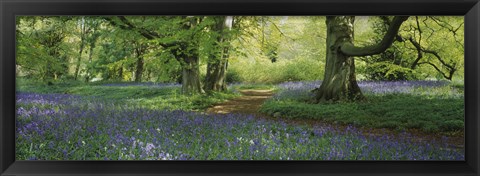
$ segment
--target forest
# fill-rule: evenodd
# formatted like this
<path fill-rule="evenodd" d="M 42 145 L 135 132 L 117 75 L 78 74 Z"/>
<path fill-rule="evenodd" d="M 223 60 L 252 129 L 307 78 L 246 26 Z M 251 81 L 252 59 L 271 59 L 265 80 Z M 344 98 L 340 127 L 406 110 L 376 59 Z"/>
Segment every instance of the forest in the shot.
<path fill-rule="evenodd" d="M 17 16 L 16 22 L 16 160 L 464 160 L 464 16 Z"/>

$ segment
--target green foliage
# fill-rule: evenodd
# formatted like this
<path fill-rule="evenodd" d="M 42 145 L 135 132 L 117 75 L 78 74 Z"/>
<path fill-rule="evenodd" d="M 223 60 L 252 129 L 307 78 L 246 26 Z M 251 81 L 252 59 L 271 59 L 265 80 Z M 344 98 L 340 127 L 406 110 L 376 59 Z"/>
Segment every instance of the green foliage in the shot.
<path fill-rule="evenodd" d="M 382 53 L 377 55 L 362 57 L 364 58 L 360 59 L 367 63 L 361 66 L 358 73 L 362 74 L 366 80 L 386 80 L 390 81 L 401 80 L 413 80 L 417 79 L 414 70 L 409 67 L 409 63 L 403 58 L 405 57 L 404 52 L 405 50 L 404 46 L 398 43 L 393 43 L 392 46 Z M 371 40 L 365 42 L 371 44 L 380 42 L 388 29 L 388 25 L 385 21 L 386 19 L 391 20 L 387 17 L 383 21 L 381 16 L 377 18 L 369 18 L 363 21 L 366 23 L 371 23 L 373 35 Z"/>
<path fill-rule="evenodd" d="M 324 17 L 241 17 L 238 24 L 242 30 L 240 36 L 231 43 L 236 49 L 230 59 L 229 68 L 229 72 L 233 71 L 238 77 L 239 82 L 260 83 L 278 83 L 286 81 L 303 80 L 315 80 L 322 79 L 324 66 L 325 54 L 325 41 L 326 29 L 324 21 Z"/>
<path fill-rule="evenodd" d="M 142 44 L 149 46 L 145 54 L 145 81 L 171 82 L 178 80 L 183 62 L 179 56 L 198 54 L 203 64 L 216 62 L 222 52 L 221 47 L 230 46 L 231 60 L 229 67 L 233 69 L 229 77 L 236 75 L 234 81 L 257 82 L 279 82 L 293 80 L 307 80 L 320 79 L 324 68 L 326 28 L 324 22 L 324 17 L 236 17 L 232 30 L 218 30 L 224 16 L 193 17 L 175 16 L 148 17 L 142 16 L 128 17 L 124 18 L 135 28 L 131 28 L 121 19 L 113 17 L 109 21 L 102 17 L 18 17 L 17 22 L 17 37 L 19 41 L 17 59 L 19 75 L 34 78 L 55 79 L 68 79 L 68 75 L 73 74 L 75 62 L 78 55 L 80 39 L 78 24 L 87 26 L 86 41 L 93 41 L 92 45 L 86 46 L 85 53 L 91 52 L 93 61 L 86 61 L 86 53 L 81 64 L 81 75 L 88 75 L 92 78 L 101 77 L 105 80 L 131 81 L 136 69 L 135 47 Z M 411 38 L 419 43 L 423 49 L 436 51 L 446 64 L 454 66 L 457 71 L 453 74 L 463 79 L 463 19 L 455 17 L 411 17 L 402 27 L 400 34 L 403 39 L 399 39 L 384 53 L 374 56 L 360 58 L 358 65 L 359 74 L 370 80 L 405 80 L 431 78 L 441 78 L 448 71 L 433 54 L 425 53 L 415 69 L 411 65 L 417 56 L 416 48 L 407 40 Z M 377 17 L 357 17 L 355 24 L 356 45 L 362 46 L 377 43 L 381 40 L 388 26 L 384 20 L 392 17 L 381 18 Z M 232 38 L 232 42 L 220 42 L 219 37 Z M 436 65 L 440 71 L 435 70 L 429 63 Z M 145 35 L 155 36 L 147 39 Z M 88 51 L 91 46 L 96 50 Z"/>
<path fill-rule="evenodd" d="M 322 78 L 323 74 L 320 70 L 323 70 L 322 63 L 317 61 L 305 59 L 300 59 L 296 60 L 281 60 L 274 63 L 267 61 L 263 61 L 250 64 L 245 62 L 237 63 L 232 63 L 229 71 L 233 71 L 234 73 L 238 75 L 240 82 L 253 83 L 269 83 L 271 84 L 284 82 L 289 81 L 312 80 L 317 80 Z"/>
<path fill-rule="evenodd" d="M 271 89 L 276 90 L 277 88 L 276 86 L 272 84 L 268 84 L 248 83 L 242 83 L 240 84 L 235 84 L 231 85 L 231 86 L 233 90 L 250 89 L 264 90 L 268 90 Z"/>
<path fill-rule="evenodd" d="M 227 82 L 264 83 L 278 83 L 288 81 L 322 80 L 325 66 L 326 28 L 324 17 L 280 17 L 236 16 L 231 31 L 221 27 L 225 16 L 151 16 L 99 17 L 17 17 L 17 72 L 19 77 L 42 80 L 46 83 L 72 80 L 75 71 L 82 37 L 79 25 L 86 25 L 85 38 L 86 43 L 80 64 L 80 77 L 90 80 L 101 78 L 105 81 L 133 81 L 136 76 L 139 46 L 145 46 L 145 50 L 140 54 L 143 58 L 143 77 L 141 81 L 166 82 L 181 82 L 182 70 L 193 66 L 203 68 L 210 64 L 228 60 Z M 402 26 L 399 35 L 404 39 L 399 39 L 385 52 L 376 56 L 364 57 L 356 59 L 358 78 L 373 80 L 446 79 L 449 70 L 454 70 L 452 79 L 463 80 L 463 20 L 459 17 L 411 17 Z M 357 17 L 355 21 L 355 45 L 362 46 L 371 45 L 380 41 L 388 26 L 384 20 L 392 17 Z M 424 52 L 416 67 L 412 66 L 418 54 L 410 39 L 420 44 L 422 49 L 436 51 L 442 60 L 438 59 L 434 54 Z M 185 63 L 185 57 L 200 57 L 199 64 L 190 65 Z M 203 69 L 200 77 L 205 78 L 207 73 Z M 437 71 L 432 65 L 438 66 Z"/>
<path fill-rule="evenodd" d="M 419 142 L 407 136 L 397 138 L 393 135 L 383 134 L 379 136 L 368 136 L 353 128 L 339 129 L 324 126 L 314 127 L 272 121 L 260 120 L 254 116 L 243 114 L 213 115 L 193 112 L 143 109 L 143 108 L 130 109 L 131 105 L 118 103 L 112 104 L 109 100 L 95 99 L 78 99 L 72 98 L 66 103 L 55 103 L 48 107 L 31 107 L 40 104 L 35 101 L 24 101 L 18 105 L 16 148 L 15 153 L 17 160 L 414 160 L 462 160 L 464 155 L 463 149 L 452 148 L 448 143 L 425 141 Z"/>
<path fill-rule="evenodd" d="M 41 79 L 47 82 L 64 77 L 68 72 L 68 55 L 71 54 L 71 49 L 68 44 L 64 41 L 68 33 L 68 18 L 62 17 L 18 17 L 17 32 L 18 45 L 17 46 L 17 66 L 19 74 L 32 78 Z"/>
<path fill-rule="evenodd" d="M 26 92 L 71 94 L 97 97 L 126 107 L 137 108 L 197 111 L 203 110 L 217 103 L 240 96 L 237 89 L 279 89 L 273 84 L 290 81 L 322 80 L 325 71 L 326 29 L 324 17 L 265 17 L 237 16 L 231 30 L 222 29 L 220 25 L 225 17 L 219 16 L 143 16 L 111 17 L 24 17 L 17 17 L 17 59 L 17 91 Z M 433 89 L 418 88 L 419 95 L 405 95 L 395 94 L 383 96 L 366 94 L 368 101 L 358 103 L 346 102 L 331 104 L 305 104 L 308 94 L 301 94 L 294 99 L 270 100 L 263 105 L 261 111 L 276 117 L 310 119 L 317 119 L 321 121 L 372 128 L 386 128 L 399 130 L 416 129 L 431 133 L 454 134 L 462 131 L 464 127 L 463 99 L 443 96 L 452 91 L 463 92 L 463 17 L 412 17 L 401 26 L 400 38 L 384 53 L 374 56 L 356 58 L 357 70 L 361 79 L 376 80 L 452 79 L 451 85 Z M 233 84 L 228 91 L 204 94 L 184 95 L 178 85 L 161 87 L 136 85 L 116 86 L 106 86 L 105 83 L 128 83 L 134 79 L 139 63 L 143 64 L 143 78 L 139 81 L 148 81 L 168 83 L 181 82 L 183 69 L 201 67 L 201 78 L 205 81 L 207 65 L 228 60 L 226 81 Z M 236 152 L 245 152 L 250 142 L 235 134 L 251 134 L 253 130 L 260 131 L 260 126 L 256 126 L 257 121 L 252 120 L 247 123 L 235 123 L 239 128 L 219 128 L 233 130 L 233 133 L 219 133 L 211 128 L 212 122 L 193 129 L 200 134 L 210 134 L 208 142 L 193 144 L 183 150 L 194 156 L 198 155 L 192 151 L 205 151 L 203 147 L 213 148 L 199 158 L 214 159 L 226 147 L 218 143 L 218 137 L 233 134 L 228 140 L 238 139 L 240 146 L 224 157 L 235 158 Z M 269 145 L 276 143 L 285 148 L 269 148 L 275 155 L 248 156 L 242 155 L 249 159 L 255 157 L 271 159 L 288 156 L 290 152 L 301 154 L 335 152 L 330 146 L 332 141 L 341 141 L 337 145 L 344 148 L 345 137 L 335 138 L 327 133 L 325 137 L 313 142 L 307 147 L 287 137 L 276 140 L 261 141 Z M 388 27 L 381 18 L 357 17 L 355 24 L 355 45 L 362 46 L 378 43 Z M 25 142 L 18 146 L 18 154 L 23 156 L 48 153 L 55 159 L 62 159 L 61 152 L 50 150 L 44 150 L 51 135 L 46 135 L 35 143 Z M 110 138 L 106 135 L 97 135 L 91 149 L 99 154 L 105 154 L 108 149 L 101 149 L 104 143 Z M 274 136 L 283 130 L 283 136 L 290 133 L 298 135 L 294 127 L 283 128 L 277 124 L 268 129 Z M 74 81 L 75 67 L 80 57 L 80 76 L 88 80 L 103 78 L 98 82 Z M 129 126 L 151 127 L 152 121 L 143 122 L 138 119 L 131 119 Z M 96 158 L 78 150 L 71 153 L 74 158 Z M 415 66 L 415 60 L 419 57 L 418 50 L 411 41 L 418 42 L 423 55 Z M 175 135 L 177 141 L 193 141 L 186 135 Z M 114 158 L 133 159 L 120 153 L 108 154 Z M 199 59 L 199 63 L 191 64 L 186 63 L 188 57 Z M 79 24 L 88 26 L 85 35 L 81 35 Z M 383 147 L 370 156 L 381 158 Z M 84 39 L 87 44 L 80 55 L 80 44 Z M 89 102 L 76 109 L 88 111 Z M 73 141 L 79 140 L 85 133 L 79 131 Z M 260 132 L 259 139 L 268 138 L 270 134 Z M 142 138 L 131 131 L 124 131 L 127 135 Z M 99 121 L 90 119 L 85 125 L 93 125 Z M 72 147 L 68 140 L 61 147 Z M 177 145 L 171 152 L 179 151 Z M 57 113 L 60 107 L 52 107 Z M 108 109 L 109 114 L 117 109 Z M 143 137 L 151 134 L 142 132 Z M 350 159 L 357 159 L 352 155 Z M 114 152 L 123 150 L 119 148 Z"/>
<path fill-rule="evenodd" d="M 384 52 L 378 55 L 362 57 L 360 59 L 363 63 L 359 64 L 360 68 L 358 73 L 362 75 L 369 80 L 408 80 L 432 78 L 435 79 L 451 79 L 455 77 L 463 78 L 463 50 L 464 52 L 463 40 L 463 18 L 450 16 L 413 16 L 403 23 L 399 32 L 393 45 Z M 388 29 L 388 22 L 392 17 L 369 17 L 365 20 L 361 20 L 363 24 L 357 24 L 357 26 L 372 26 L 371 30 L 356 32 L 360 35 L 355 42 L 361 45 L 371 45 L 380 42 Z"/>
<path fill-rule="evenodd" d="M 390 81 L 401 80 L 416 80 L 416 72 L 412 69 L 400 66 L 387 61 L 379 61 L 372 63 L 368 64 L 365 66 L 358 69 L 360 73 L 366 77 L 365 79 L 368 80 L 386 80 Z"/>
<path fill-rule="evenodd" d="M 236 83 L 241 82 L 241 77 L 239 73 L 237 71 L 233 70 L 228 70 L 226 74 L 226 82 L 229 83 Z"/>
<path fill-rule="evenodd" d="M 367 95 L 368 101 L 355 103 L 348 102 L 325 104 L 310 104 L 303 102 L 292 100 L 282 100 L 280 101 L 270 100 L 262 105 L 261 112 L 274 116 L 275 112 L 277 117 L 305 119 L 316 119 L 330 123 L 349 124 L 361 127 L 372 128 L 386 128 L 398 130 L 414 129 L 418 129 L 425 132 L 436 133 L 449 134 L 462 131 L 464 128 L 464 104 L 463 99 L 455 98 L 447 98 L 440 95 L 452 89 L 442 89 L 438 92 L 434 91 L 428 93 L 440 94 L 435 96 L 429 95 L 420 95 L 420 96 L 401 94 L 391 94 L 383 96 L 375 95 Z M 428 92 L 429 90 L 416 90 Z"/>
<path fill-rule="evenodd" d="M 130 86 L 104 86 L 105 83 L 96 82 L 87 84 L 80 81 L 59 82 L 49 86 L 44 83 L 36 81 L 24 79 L 17 79 L 17 90 L 23 92 L 50 93 L 70 94 L 88 96 L 93 96 L 98 98 L 107 99 L 115 102 L 126 103 L 132 106 L 149 108 L 153 109 L 188 110 L 203 110 L 217 103 L 239 96 L 240 95 L 231 91 L 215 92 L 210 94 L 188 95 L 181 94 L 180 87 L 160 87 L 137 86 L 133 84 Z"/>

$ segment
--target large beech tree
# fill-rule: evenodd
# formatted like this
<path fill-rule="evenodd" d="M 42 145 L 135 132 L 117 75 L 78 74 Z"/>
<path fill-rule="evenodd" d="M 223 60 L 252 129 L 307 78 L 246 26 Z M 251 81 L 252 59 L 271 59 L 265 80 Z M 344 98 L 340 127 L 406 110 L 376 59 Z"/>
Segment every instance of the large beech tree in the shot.
<path fill-rule="evenodd" d="M 220 16 L 216 17 L 213 17 L 215 22 L 212 28 L 214 40 L 213 45 L 213 50 L 210 54 L 211 56 L 208 61 L 204 89 L 207 91 L 222 91 L 226 90 L 226 75 L 228 63 L 228 55 L 230 46 L 230 42 L 231 38 L 229 33 L 232 28 L 233 22 L 233 16 Z"/>
<path fill-rule="evenodd" d="M 358 85 L 356 80 L 354 58 L 356 56 L 364 56 L 373 55 L 381 53 L 391 46 L 396 36 L 401 25 L 409 17 L 405 16 L 398 16 L 394 18 L 382 40 L 378 43 L 373 45 L 361 47 L 356 46 L 353 44 L 354 38 L 354 16 L 328 16 L 326 19 L 327 30 L 326 47 L 326 60 L 324 78 L 323 82 L 320 87 L 314 90 L 315 94 L 314 103 L 329 101 L 348 101 L 363 100 L 364 97 Z"/>
<path fill-rule="evenodd" d="M 200 79 L 198 42 L 196 34 L 204 27 L 200 25 L 201 21 L 201 17 L 185 16 L 172 17 L 168 16 L 156 18 L 159 21 L 165 24 L 159 25 L 169 29 L 162 31 L 148 29 L 140 24 L 135 24 L 124 16 L 117 16 L 116 18 L 104 17 L 104 19 L 108 21 L 113 25 L 125 30 L 135 31 L 146 39 L 148 40 L 155 41 L 165 50 L 169 51 L 177 61 L 181 64 L 182 70 L 182 92 L 187 94 L 200 93 L 204 93 Z"/>
<path fill-rule="evenodd" d="M 175 57 L 180 63 L 182 68 L 182 92 L 187 94 L 204 93 L 206 92 L 203 90 L 200 78 L 200 71 L 199 69 L 200 65 L 199 50 L 198 40 L 195 35 L 202 28 L 198 26 L 201 19 L 200 17 L 185 16 L 180 18 L 184 19 L 181 27 L 184 31 L 188 31 L 181 37 L 178 38 L 180 42 L 174 48 L 172 53 Z"/>

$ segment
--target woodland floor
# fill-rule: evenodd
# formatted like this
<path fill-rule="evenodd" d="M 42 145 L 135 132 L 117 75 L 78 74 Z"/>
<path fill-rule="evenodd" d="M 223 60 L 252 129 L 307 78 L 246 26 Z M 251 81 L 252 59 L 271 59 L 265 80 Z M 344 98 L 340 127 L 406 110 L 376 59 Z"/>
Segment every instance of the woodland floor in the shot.
<path fill-rule="evenodd" d="M 258 118 L 264 118 L 270 120 L 274 120 L 278 121 L 279 119 L 263 114 L 258 111 L 265 100 L 266 100 L 275 93 L 271 90 L 260 90 L 247 89 L 243 90 L 240 90 L 240 92 L 243 96 L 220 103 L 215 105 L 211 107 L 206 110 L 207 113 L 216 113 L 225 114 L 230 113 L 251 114 Z M 288 124 L 300 125 L 315 126 L 333 126 L 340 129 L 345 129 L 348 127 L 345 125 L 331 124 L 327 124 L 322 122 L 318 120 L 306 119 L 280 119 Z M 441 141 L 442 136 L 435 134 L 431 134 L 419 131 L 420 130 L 408 130 L 407 132 L 411 133 L 413 139 L 420 141 Z M 395 136 L 399 136 L 398 132 L 388 129 L 365 129 L 360 127 L 359 130 L 361 130 L 364 135 L 373 136 L 380 136 L 386 133 Z M 464 136 L 462 135 L 450 136 L 447 141 L 456 148 L 464 148 Z"/>
<path fill-rule="evenodd" d="M 258 111 L 265 100 L 272 96 L 274 91 L 270 90 L 255 90 L 247 89 L 245 90 L 241 90 L 239 91 L 243 96 L 233 99 L 227 101 L 219 104 L 217 104 L 212 107 L 207 109 L 207 113 L 218 113 L 225 114 L 230 113 L 253 114 L 257 115 L 266 116 L 258 112 Z"/>

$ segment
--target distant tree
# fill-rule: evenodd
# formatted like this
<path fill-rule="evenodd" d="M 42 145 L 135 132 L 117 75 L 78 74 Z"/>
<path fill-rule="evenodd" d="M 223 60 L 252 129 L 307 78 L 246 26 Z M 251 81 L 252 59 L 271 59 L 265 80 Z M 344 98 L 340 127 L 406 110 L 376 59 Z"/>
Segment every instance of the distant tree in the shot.
<path fill-rule="evenodd" d="M 82 17 L 70 17 L 75 24 L 74 32 L 72 33 L 80 39 L 77 59 L 74 63 L 74 67 L 75 65 L 73 76 L 76 81 L 81 73 L 82 67 L 82 58 L 84 53 L 88 52 L 84 50 L 90 46 L 88 58 L 88 62 L 86 68 L 86 80 L 89 81 L 89 68 L 88 63 L 92 63 L 93 51 L 95 47 L 95 43 L 98 38 L 101 34 L 99 29 L 102 22 L 102 20 L 96 17 L 80 16 Z"/>
<path fill-rule="evenodd" d="M 77 58 L 76 64 L 74 76 L 74 79 L 77 80 L 77 76 L 78 77 L 81 64 L 81 60 L 86 41 L 86 36 L 90 29 L 89 30 L 86 23 L 84 17 L 80 17 L 78 20 L 78 25 L 80 32 L 79 30 L 80 43 L 78 59 Z"/>
<path fill-rule="evenodd" d="M 93 65 L 92 66 L 93 58 L 93 54 L 95 47 L 96 49 L 97 44 L 96 44 L 98 39 L 99 39 L 102 34 L 102 32 L 101 30 L 94 27 L 93 29 L 92 27 L 92 32 L 90 36 L 88 37 L 87 38 L 87 42 L 89 45 L 89 52 L 88 61 L 86 65 L 85 74 L 85 81 L 87 82 L 89 81 L 92 74 L 91 72 Z M 100 22 L 99 22 L 95 25 L 99 25 Z M 101 20 L 95 19 L 92 20 L 96 20 L 100 21 Z"/>
<path fill-rule="evenodd" d="M 46 82 L 51 82 L 59 78 L 68 74 L 69 63 L 68 60 L 69 49 L 65 44 L 64 40 L 68 33 L 67 25 L 65 24 L 69 21 L 69 17 L 20 17 L 20 18 L 17 24 L 17 36 L 20 44 L 17 47 L 17 63 L 23 71 L 34 77 L 39 78 Z"/>
<path fill-rule="evenodd" d="M 131 60 L 130 56 L 132 55 L 134 49 L 129 43 L 129 41 L 124 38 L 116 37 L 112 37 L 106 34 L 107 39 L 99 45 L 102 51 L 98 54 L 98 58 L 87 65 L 88 73 L 88 78 L 93 75 L 102 75 L 102 78 L 106 80 L 107 79 L 117 80 L 121 81 L 124 77 L 125 66 L 130 65 Z M 113 31 L 109 35 L 116 35 Z"/>

